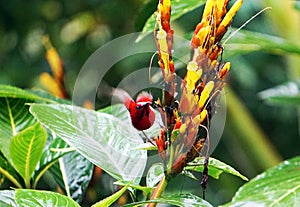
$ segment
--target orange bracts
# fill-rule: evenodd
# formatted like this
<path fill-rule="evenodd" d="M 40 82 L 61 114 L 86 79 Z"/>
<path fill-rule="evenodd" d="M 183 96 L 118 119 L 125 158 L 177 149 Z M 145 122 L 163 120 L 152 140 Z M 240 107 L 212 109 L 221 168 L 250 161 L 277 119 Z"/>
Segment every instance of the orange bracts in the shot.
<path fill-rule="evenodd" d="M 163 101 L 159 102 L 163 120 L 169 120 L 166 123 L 159 136 L 155 138 L 156 144 L 160 155 L 165 164 L 167 174 L 177 174 L 181 172 L 188 162 L 192 161 L 195 157 L 199 155 L 205 143 L 210 125 L 210 119 L 215 112 L 217 97 L 225 84 L 224 80 L 230 68 L 230 62 L 223 63 L 218 60 L 223 51 L 221 41 L 232 21 L 232 19 L 242 5 L 243 0 L 237 0 L 229 10 L 226 9 L 228 5 L 229 0 L 207 0 L 204 10 L 201 22 L 197 25 L 192 38 L 190 47 L 191 51 L 190 59 L 187 64 L 187 71 L 181 85 L 179 104 L 175 104 L 176 85 L 175 80 L 176 74 L 172 57 L 173 31 L 170 26 L 171 4 L 170 0 L 160 0 L 158 6 L 158 13 L 154 35 L 158 50 L 159 64 L 165 81 Z"/>
<path fill-rule="evenodd" d="M 59 55 L 57 51 L 52 45 L 48 36 L 44 36 L 43 39 L 44 44 L 46 49 L 46 58 L 51 68 L 53 75 L 52 77 L 49 73 L 45 72 L 41 74 L 40 79 L 41 84 L 45 87 L 44 88 L 54 95 L 58 97 L 64 98 L 68 98 L 68 94 L 65 87 L 64 82 L 64 67 L 63 62 Z"/>

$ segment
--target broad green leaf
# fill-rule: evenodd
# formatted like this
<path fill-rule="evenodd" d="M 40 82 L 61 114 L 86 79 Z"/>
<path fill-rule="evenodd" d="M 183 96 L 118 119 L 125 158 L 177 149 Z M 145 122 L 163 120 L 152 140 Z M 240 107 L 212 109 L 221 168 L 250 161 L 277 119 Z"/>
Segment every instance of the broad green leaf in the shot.
<path fill-rule="evenodd" d="M 216 179 L 219 179 L 219 177 L 222 173 L 226 173 L 237 176 L 246 181 L 248 180 L 246 177 L 241 174 L 236 170 L 230 166 L 216 159 L 210 157 L 209 159 L 208 170 L 208 174 L 212 177 Z M 198 157 L 192 162 L 188 163 L 188 165 L 183 169 L 186 170 L 199 172 L 203 172 L 203 169 L 204 157 Z"/>
<path fill-rule="evenodd" d="M 131 124 L 129 116 L 129 112 L 128 111 L 124 105 L 125 104 L 114 104 L 116 105 L 112 105 L 99 110 L 99 112 L 101 112 L 113 115 L 113 116 L 117 117 L 121 120 L 125 122 L 127 123 L 125 124 Z"/>
<path fill-rule="evenodd" d="M 12 137 L 21 131 L 37 122 L 29 112 L 29 106 L 26 105 L 26 103 L 31 103 L 36 101 L 41 102 L 49 102 L 70 103 L 64 100 L 54 97 L 48 93 L 40 90 L 27 91 L 19 88 L 7 85 L 0 85 L 0 146 L 0 150 L 8 160 L 10 160 L 9 153 L 9 144 Z"/>
<path fill-rule="evenodd" d="M 203 5 L 207 1 L 203 0 L 175 0 L 177 1 L 172 1 L 171 4 L 172 11 L 171 12 L 171 22 L 179 18 L 185 14 Z M 137 41 L 139 41 L 146 36 L 149 32 L 153 32 L 156 21 L 157 12 L 155 12 L 146 22 L 143 28 L 142 32 L 138 38 Z M 199 22 L 200 20 L 200 14 L 199 16 Z"/>
<path fill-rule="evenodd" d="M 300 206 L 300 157 L 296 157 L 289 160 L 285 161 L 274 167 L 257 176 L 241 187 L 237 192 L 230 203 L 223 206 L 225 207 L 250 206 L 254 206 L 258 207 L 267 206 L 269 207 L 274 206 Z"/>
<path fill-rule="evenodd" d="M 286 106 L 292 105 L 299 106 L 300 104 L 300 94 L 293 96 L 283 96 L 285 95 L 279 96 L 275 96 L 267 98 L 266 101 L 267 103 L 279 105 L 288 105 Z"/>
<path fill-rule="evenodd" d="M 171 205 L 183 207 L 212 207 L 212 205 L 206 201 L 201 198 L 196 196 L 192 194 L 174 194 L 172 195 L 165 195 L 159 198 L 151 200 L 139 202 L 137 202 L 125 205 L 122 207 L 128 207 L 141 206 L 148 203 L 153 202 L 169 204 Z"/>
<path fill-rule="evenodd" d="M 0 193 L 0 206 L 3 207 L 18 207 L 15 201 L 15 191 L 13 190 L 1 190 Z"/>
<path fill-rule="evenodd" d="M 44 90 L 38 89 L 33 89 L 29 90 L 25 90 L 27 91 L 41 98 L 42 99 L 35 99 L 38 101 L 43 101 L 49 103 L 53 103 L 70 104 L 71 106 L 72 102 L 69 100 L 60 98 L 55 96 Z"/>
<path fill-rule="evenodd" d="M 12 182 L 16 187 L 21 188 L 22 188 L 22 182 L 20 182 L 20 179 L 22 180 L 22 178 L 20 178 L 19 180 L 19 176 L 13 167 L 5 158 L 2 154 L 1 152 L 0 155 L 0 176 L 4 176 Z M 1 187 L 1 182 L 0 185 Z"/>
<path fill-rule="evenodd" d="M 68 144 L 76 149 L 80 153 L 90 161 L 104 170 L 118 180 L 124 180 L 129 181 L 133 178 L 135 178 L 134 183 L 138 183 L 143 173 L 146 163 L 146 152 L 141 150 L 134 150 L 137 146 L 143 142 L 136 131 L 134 130 L 122 121 L 111 115 L 69 105 L 57 105 L 33 104 L 30 109 L 31 113 L 43 124 L 47 127 L 52 130 Z"/>
<path fill-rule="evenodd" d="M 38 166 L 34 176 L 34 182 L 35 180 L 34 188 L 41 177 L 48 168 L 50 173 L 59 186 L 64 192 L 64 194 L 69 195 L 77 202 L 80 203 L 90 180 L 93 172 L 93 166 L 95 166 L 80 154 L 70 147 L 68 146 L 66 142 L 56 136 L 55 133 L 48 132 L 48 139 Z"/>
<path fill-rule="evenodd" d="M 161 180 L 164 175 L 164 167 L 162 163 L 157 163 L 153 165 L 152 165 L 148 171 L 146 178 L 146 183 L 147 187 L 155 187 L 157 183 Z"/>
<path fill-rule="evenodd" d="M 33 126 L 29 127 L 16 135 L 12 138 L 9 149 L 10 151 L 10 156 L 12 160 L 13 165 L 18 172 L 23 178 L 25 182 L 26 187 L 30 187 L 30 180 L 37 165 L 42 154 L 43 149 L 45 145 L 47 138 L 47 133 L 45 129 L 38 123 Z"/>
<path fill-rule="evenodd" d="M 0 98 L 0 150 L 9 161 L 12 159 L 10 159 L 9 150 L 9 145 L 12 138 L 14 136 L 28 127 L 33 125 L 36 121 L 33 116 L 29 113 L 29 106 L 25 105 L 27 101 L 26 99 L 8 98 L 4 97 L 6 98 Z"/>
<path fill-rule="evenodd" d="M 297 82 L 289 82 L 263 91 L 258 94 L 260 98 L 264 99 L 267 103 L 275 104 L 288 105 L 300 105 L 300 86 L 299 81 Z"/>
<path fill-rule="evenodd" d="M 121 197 L 130 185 L 133 182 L 129 182 L 128 184 L 123 187 L 123 188 L 112 195 L 98 202 L 91 206 L 94 207 L 102 207 L 111 206 L 117 199 Z"/>
<path fill-rule="evenodd" d="M 129 126 L 132 126 L 131 120 L 129 116 L 129 113 L 124 104 L 114 104 L 116 105 L 109 106 L 98 111 L 105 113 L 110 114 L 119 119 L 125 124 Z M 154 123 L 149 129 L 143 131 L 145 132 L 143 133 L 139 131 L 132 127 L 132 130 L 134 130 L 139 134 L 142 139 L 147 139 L 144 134 L 145 133 L 148 137 L 148 138 L 152 138 L 158 135 L 161 129 L 161 127 L 159 126 L 163 125 L 161 119 L 161 117 L 158 111 L 155 111 L 156 117 L 156 119 Z M 136 148 L 141 150 L 143 147 L 144 149 L 145 143 L 143 143 Z M 151 145 L 152 147 L 154 146 L 152 145 Z"/>
<path fill-rule="evenodd" d="M 3 159 L 2 161 L 7 159 L 10 163 L 5 162 L 6 168 L 2 168 L 2 170 L 5 170 L 6 177 L 8 177 L 16 186 L 20 187 L 21 184 L 18 180 L 18 176 L 15 171 L 11 165 L 12 160 L 10 156 L 9 147 L 10 149 L 10 143 L 13 137 L 22 131 L 36 123 L 36 121 L 33 116 L 29 112 L 29 106 L 26 105 L 26 103 L 38 100 L 39 101 L 51 101 L 46 98 L 38 96 L 30 92 L 12 86 L 0 85 L 0 129 L 0 151 L 2 152 L 6 159 Z"/>
<path fill-rule="evenodd" d="M 82 199 L 85 193 L 86 188 L 87 188 L 92 176 L 93 172 L 94 165 L 88 160 L 76 151 L 74 151 L 65 155 L 59 159 L 57 163 L 50 168 L 50 172 L 53 176 L 57 183 L 60 187 L 65 193 L 65 194 L 70 196 L 71 198 L 79 203 Z"/>
<path fill-rule="evenodd" d="M 274 36 L 257 32 L 250 31 L 244 30 L 240 30 L 225 44 L 224 48 L 224 55 L 226 55 L 226 58 L 233 55 L 242 54 L 251 52 L 256 51 L 265 51 L 271 53 L 278 54 L 282 54 L 286 55 L 287 53 L 300 55 L 300 45 L 295 44 L 294 42 L 290 42 L 284 39 Z"/>
<path fill-rule="evenodd" d="M 70 198 L 61 194 L 47 191 L 34 190 L 24 189 L 16 189 L 15 197 L 18 207 L 81 207 L 79 206 L 80 205 Z"/>
<path fill-rule="evenodd" d="M 54 102 L 54 101 L 48 98 L 41 96 L 39 96 L 29 91 L 23 90 L 19 88 L 13 86 L 5 85 L 1 85 L 0 83 L 0 97 L 18 98 L 23 99 L 31 100 L 31 101 L 35 100 L 47 102 Z"/>
<path fill-rule="evenodd" d="M 52 135 L 49 131 L 48 133 L 48 138 L 41 157 L 39 161 L 38 165 L 34 174 L 34 185 L 33 187 L 35 188 L 38 182 L 41 177 L 54 163 L 58 161 L 58 159 L 68 153 L 70 153 L 70 149 L 66 143 L 61 139 L 57 138 L 53 138 L 54 134 Z"/>

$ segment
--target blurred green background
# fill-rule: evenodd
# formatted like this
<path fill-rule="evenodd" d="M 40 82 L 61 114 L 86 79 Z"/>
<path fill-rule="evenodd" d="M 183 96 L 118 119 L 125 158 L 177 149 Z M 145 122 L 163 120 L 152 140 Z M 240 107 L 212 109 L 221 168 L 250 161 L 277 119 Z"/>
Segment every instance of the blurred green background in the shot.
<path fill-rule="evenodd" d="M 94 51 L 110 40 L 123 35 L 141 30 L 142 26 L 151 13 L 156 9 L 157 1 L 129 0 L 77 0 L 69 1 L 47 0 L 34 0 L 29 2 L 14 0 L 9 1 L 0 1 L 0 84 L 8 84 L 24 88 L 40 87 L 38 80 L 40 74 L 45 71 L 50 73 L 50 68 L 45 58 L 45 51 L 41 37 L 47 33 L 64 61 L 66 69 L 66 85 L 70 94 L 79 71 L 86 60 Z M 232 62 L 229 83 L 230 89 L 226 91 L 227 96 L 228 114 L 224 134 L 212 156 L 231 165 L 245 175 L 251 178 L 267 168 L 276 164 L 281 160 L 290 158 L 300 154 L 300 145 L 298 117 L 297 107 L 290 105 L 285 106 L 267 104 L 257 97 L 258 92 L 299 78 L 299 56 L 274 52 L 258 51 L 245 54 L 236 54 L 226 58 L 226 47 L 230 47 L 229 43 L 225 48 L 223 60 Z M 298 2 L 288 1 L 274 1 L 246 0 L 233 22 L 233 27 L 239 27 L 256 13 L 266 6 L 272 6 L 273 10 L 268 10 L 250 22 L 244 29 L 281 37 L 287 40 L 299 45 L 300 34 L 299 13 L 293 6 Z M 243 182 L 239 179 L 232 176 L 225 175 L 219 180 L 208 179 L 207 199 L 212 203 L 219 204 L 230 200 L 234 193 Z M 183 35 L 192 31 L 201 17 L 202 7 L 190 12 L 174 22 L 175 33 Z M 87 199 L 96 200 L 109 194 L 111 183 L 107 175 L 103 174 L 99 179 L 94 180 L 89 189 Z M 190 191 L 201 196 L 201 189 L 200 182 L 196 182 L 179 175 L 168 187 L 168 191 L 183 192 Z M 115 85 L 127 74 L 133 71 L 137 60 L 133 60 L 118 64 L 114 70 L 105 79 L 111 85 Z M 147 55 L 144 59 L 139 56 L 139 67 L 148 67 L 151 55 Z M 179 188 L 178 181 L 183 182 Z"/>

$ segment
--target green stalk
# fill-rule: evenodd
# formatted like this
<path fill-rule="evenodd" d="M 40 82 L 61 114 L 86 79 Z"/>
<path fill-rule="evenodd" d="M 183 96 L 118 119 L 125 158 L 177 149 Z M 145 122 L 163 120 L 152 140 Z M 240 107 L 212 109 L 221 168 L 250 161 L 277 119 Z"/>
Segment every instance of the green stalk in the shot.
<path fill-rule="evenodd" d="M 159 198 L 164 191 L 168 183 L 168 180 L 165 175 L 163 177 L 157 186 L 152 194 L 150 199 L 152 200 L 153 199 Z M 149 207 L 155 207 L 156 205 L 156 203 L 150 203 L 146 206 Z"/>
<path fill-rule="evenodd" d="M 21 184 L 7 171 L 4 169 L 0 167 L 0 174 L 2 174 L 8 179 L 18 188 L 23 188 Z"/>
<path fill-rule="evenodd" d="M 238 135 L 238 141 L 247 152 L 249 156 L 257 166 L 263 170 L 278 164 L 281 160 L 280 156 L 269 141 L 268 139 L 246 108 L 241 102 L 231 89 L 227 86 L 227 94 L 226 98 L 228 110 L 228 115 L 227 113 L 229 127 L 233 129 Z"/>
<path fill-rule="evenodd" d="M 38 175 L 35 180 L 33 185 L 33 189 L 36 189 L 38 183 L 40 179 L 49 168 L 53 166 L 57 160 L 55 160 L 53 161 L 46 166 L 44 168 Z"/>
<path fill-rule="evenodd" d="M 300 12 L 295 9 L 293 5 L 294 1 L 269 0 L 263 0 L 264 4 L 272 7 L 273 12 L 269 12 L 269 17 L 272 22 L 280 35 L 284 38 L 295 43 L 296 44 L 300 45 Z M 290 55 L 287 56 L 288 68 L 288 75 L 291 80 L 298 80 L 300 77 L 300 56 Z M 298 128 L 300 134 L 300 107 L 298 107 Z"/>
<path fill-rule="evenodd" d="M 168 148 L 170 155 L 169 161 L 167 165 L 166 173 L 165 174 L 162 178 L 159 183 L 156 187 L 151 196 L 150 200 L 154 199 L 159 198 L 164 191 L 171 177 L 170 175 L 172 172 L 172 168 L 174 157 L 174 148 L 172 144 L 171 144 L 169 148 Z M 155 207 L 156 205 L 156 203 L 150 203 L 146 206 L 149 207 Z"/>
<path fill-rule="evenodd" d="M 169 157 L 169 163 L 167 165 L 167 175 L 171 174 L 172 170 L 172 166 L 174 161 L 174 148 L 172 144 L 171 144 L 168 150 L 169 150 L 170 157 L 169 155 L 170 159 Z"/>
<path fill-rule="evenodd" d="M 272 23 L 277 30 L 278 34 L 282 37 L 296 44 L 300 45 L 300 12 L 295 9 L 293 5 L 294 1 L 271 0 L 263 0 L 264 4 L 268 6 L 272 7 L 272 11 L 266 13 L 270 19 Z M 300 78 L 300 57 L 296 56 L 289 55 L 287 58 L 289 66 L 289 76 L 291 80 L 295 80 Z"/>
<path fill-rule="evenodd" d="M 277 152 L 257 124 L 248 111 L 234 93 L 230 89 L 227 96 L 228 110 L 229 126 L 239 134 L 239 141 L 243 147 L 249 152 L 249 155 L 258 166 L 263 169 L 273 166 L 278 163 L 281 159 Z M 293 6 L 293 1 L 271 0 L 263 0 L 264 6 L 272 7 L 272 10 L 266 13 L 272 23 L 281 37 L 300 45 L 300 16 L 299 11 L 296 11 Z M 287 72 L 291 80 L 297 80 L 300 76 L 300 56 L 290 55 L 287 58 L 289 68 Z"/>

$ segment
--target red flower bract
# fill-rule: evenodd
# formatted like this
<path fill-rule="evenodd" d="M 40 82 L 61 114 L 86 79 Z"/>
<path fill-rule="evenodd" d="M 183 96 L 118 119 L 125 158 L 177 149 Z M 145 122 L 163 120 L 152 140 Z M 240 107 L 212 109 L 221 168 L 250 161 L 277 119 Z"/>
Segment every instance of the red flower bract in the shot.
<path fill-rule="evenodd" d="M 208 0 L 205 6 L 201 22 L 197 25 L 191 40 L 191 57 L 187 65 L 187 72 L 181 84 L 181 97 L 178 104 L 175 103 L 176 85 L 176 76 L 172 57 L 173 31 L 170 24 L 171 6 L 170 0 L 160 0 L 158 6 L 158 12 L 156 25 L 154 35 L 158 50 L 159 64 L 165 81 L 162 101 L 158 101 L 159 108 L 165 125 L 160 134 L 155 139 L 158 151 L 166 167 L 166 174 L 171 175 L 181 173 L 186 164 L 199 155 L 205 144 L 206 139 L 209 135 L 208 130 L 210 126 L 210 119 L 215 112 L 217 97 L 224 86 L 224 79 L 230 68 L 230 62 L 223 63 L 219 62 L 218 58 L 223 51 L 221 41 L 229 26 L 233 17 L 242 5 L 243 0 L 237 0 L 229 10 L 226 9 L 229 0 Z"/>

